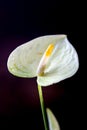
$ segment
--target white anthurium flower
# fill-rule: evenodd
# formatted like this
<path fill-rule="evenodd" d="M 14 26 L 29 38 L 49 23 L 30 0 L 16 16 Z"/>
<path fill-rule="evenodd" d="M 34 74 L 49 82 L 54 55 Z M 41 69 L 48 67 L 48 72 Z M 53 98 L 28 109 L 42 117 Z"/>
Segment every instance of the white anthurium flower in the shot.
<path fill-rule="evenodd" d="M 75 49 L 68 40 L 66 35 L 47 35 L 49 36 L 45 36 L 39 37 L 24 44 L 17 47 L 10 55 L 7 63 L 8 69 L 13 75 L 21 77 L 37 77 L 37 81 L 39 85 L 43 86 L 47 86 L 58 82 L 70 77 L 74 75 L 78 69 L 79 66 L 78 57 L 77 53 Z"/>

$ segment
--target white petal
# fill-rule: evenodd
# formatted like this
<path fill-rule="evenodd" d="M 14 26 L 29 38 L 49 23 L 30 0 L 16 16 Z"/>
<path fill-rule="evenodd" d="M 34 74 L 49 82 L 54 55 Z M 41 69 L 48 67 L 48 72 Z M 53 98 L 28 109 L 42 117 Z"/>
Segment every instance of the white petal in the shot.
<path fill-rule="evenodd" d="M 60 128 L 59 124 L 51 110 L 50 110 L 48 107 L 46 111 L 47 111 L 48 122 L 49 124 L 49 130 L 60 130 Z"/>
<path fill-rule="evenodd" d="M 14 75 L 21 77 L 33 77 L 37 76 L 37 69 L 42 56 L 43 56 L 44 53 L 50 43 L 52 43 L 56 44 L 57 41 L 61 41 L 60 42 L 64 39 L 65 35 L 51 35 L 47 36 L 39 37 L 16 48 L 10 55 L 8 59 L 7 66 L 8 66 L 8 70 Z"/>
<path fill-rule="evenodd" d="M 78 69 L 79 65 L 77 52 L 76 51 L 72 45 L 71 45 L 67 39 L 67 37 L 63 38 L 62 42 L 60 42 L 60 40 L 56 42 L 55 48 L 48 62 L 47 63 L 46 68 L 44 72 L 44 75 L 42 76 L 38 76 L 37 80 L 38 84 L 40 84 L 42 86 L 47 86 L 52 84 L 55 83 L 59 82 L 74 75 Z"/>

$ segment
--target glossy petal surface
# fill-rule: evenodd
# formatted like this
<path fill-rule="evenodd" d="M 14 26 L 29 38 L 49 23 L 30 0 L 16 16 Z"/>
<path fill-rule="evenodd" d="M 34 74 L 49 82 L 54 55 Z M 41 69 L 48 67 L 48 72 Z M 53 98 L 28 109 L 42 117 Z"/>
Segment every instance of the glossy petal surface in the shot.
<path fill-rule="evenodd" d="M 78 59 L 78 57 L 76 51 L 72 45 L 71 45 L 67 39 L 66 35 L 47 35 L 49 36 L 45 36 L 39 37 L 24 44 L 17 47 L 10 55 L 7 63 L 8 69 L 13 75 L 21 77 L 36 77 L 37 75 L 37 82 L 42 86 L 46 86 L 50 85 L 54 83 L 56 83 L 69 77 L 70 77 L 75 74 L 78 69 L 79 64 Z M 51 55 L 48 60 L 45 66 L 44 73 L 45 74 L 40 76 L 38 75 L 37 74 L 37 70 L 41 60 L 42 60 L 44 53 L 45 55 L 46 50 L 50 44 L 53 44 L 54 46 L 54 48 Z"/>
<path fill-rule="evenodd" d="M 69 43 L 68 39 L 66 37 L 60 42 L 61 41 L 57 41 L 53 52 L 49 59 L 49 60 L 46 65 L 45 72 L 44 70 L 44 75 L 40 76 L 38 76 L 37 81 L 41 86 L 47 86 L 52 84 L 55 83 L 59 82 L 74 75 L 77 71 L 79 66 L 78 56 L 76 51 L 73 46 Z"/>

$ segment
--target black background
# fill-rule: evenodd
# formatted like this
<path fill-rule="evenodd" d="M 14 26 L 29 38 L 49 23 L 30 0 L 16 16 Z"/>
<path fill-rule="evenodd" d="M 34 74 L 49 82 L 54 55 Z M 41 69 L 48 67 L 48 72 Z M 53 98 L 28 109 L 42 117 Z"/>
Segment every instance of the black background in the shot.
<path fill-rule="evenodd" d="M 55 34 L 66 34 L 69 40 L 73 45 L 76 49 L 78 53 L 80 65 L 78 72 L 74 76 L 59 83 L 48 87 L 43 89 L 43 93 L 45 102 L 45 106 L 50 108 L 52 110 L 60 124 L 61 130 L 75 130 L 79 129 L 84 130 L 86 129 L 85 124 L 85 110 L 86 96 L 85 92 L 86 88 L 85 81 L 85 77 L 86 69 L 84 72 L 83 70 L 86 60 L 85 61 L 86 56 L 83 55 L 85 51 L 86 45 L 86 34 L 85 32 L 86 28 L 85 23 L 86 19 L 86 15 L 85 4 L 83 0 L 78 2 L 74 1 L 60 0 L 52 0 L 54 1 L 48 0 L 34 0 L 30 1 L 22 0 L 1 0 L 0 3 L 0 130 L 4 128 L 7 129 L 22 129 L 20 128 L 32 130 L 36 129 L 39 130 L 44 130 L 43 122 L 42 117 L 39 101 L 39 99 L 36 82 L 36 78 L 32 79 L 27 79 L 19 78 L 15 77 L 8 72 L 7 67 L 7 59 L 9 55 L 17 46 L 22 44 L 30 40 L 39 36 Z"/>

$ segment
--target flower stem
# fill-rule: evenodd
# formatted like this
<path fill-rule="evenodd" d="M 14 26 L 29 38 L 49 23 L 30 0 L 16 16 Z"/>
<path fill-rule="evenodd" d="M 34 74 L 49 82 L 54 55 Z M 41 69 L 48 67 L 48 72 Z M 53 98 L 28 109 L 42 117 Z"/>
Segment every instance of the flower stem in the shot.
<path fill-rule="evenodd" d="M 42 92 L 42 88 L 38 83 L 38 89 L 40 101 L 42 113 L 44 124 L 45 130 L 48 130 L 48 126 L 47 121 L 46 112 L 44 104 L 43 96 Z"/>

